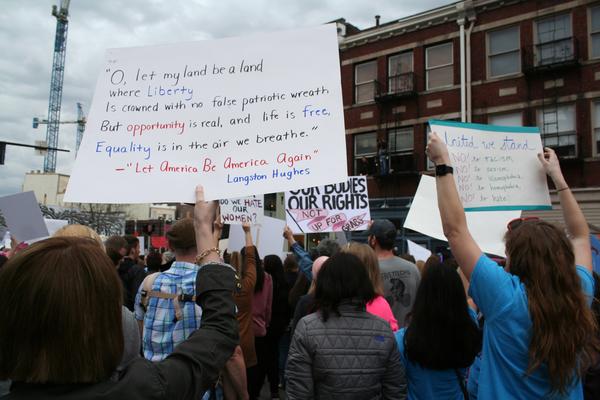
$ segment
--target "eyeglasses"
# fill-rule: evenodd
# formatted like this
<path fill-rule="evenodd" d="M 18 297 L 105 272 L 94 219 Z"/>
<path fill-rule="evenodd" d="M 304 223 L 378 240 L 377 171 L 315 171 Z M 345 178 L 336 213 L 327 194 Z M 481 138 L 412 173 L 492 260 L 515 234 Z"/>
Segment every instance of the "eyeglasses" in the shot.
<path fill-rule="evenodd" d="M 517 218 L 512 220 L 508 222 L 507 227 L 508 231 L 512 231 L 516 229 L 524 223 L 528 221 L 535 221 L 540 219 L 537 217 L 520 217 L 522 218 Z"/>

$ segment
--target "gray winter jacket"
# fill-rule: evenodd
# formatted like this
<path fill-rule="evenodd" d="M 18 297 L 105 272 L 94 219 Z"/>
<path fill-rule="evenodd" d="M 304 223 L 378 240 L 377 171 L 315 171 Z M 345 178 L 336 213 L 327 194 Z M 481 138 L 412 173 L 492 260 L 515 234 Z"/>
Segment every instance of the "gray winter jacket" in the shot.
<path fill-rule="evenodd" d="M 341 399 L 346 400 L 361 399 L 407 399 L 407 389 L 405 377 L 395 339 L 388 323 L 382 319 L 366 312 L 363 306 L 360 310 L 356 304 L 346 303 L 339 306 L 341 316 L 331 315 L 327 322 L 323 322 L 319 313 L 309 315 L 300 320 L 296 328 L 289 352 L 287 370 L 287 395 L 289 400 L 302 399 Z"/>

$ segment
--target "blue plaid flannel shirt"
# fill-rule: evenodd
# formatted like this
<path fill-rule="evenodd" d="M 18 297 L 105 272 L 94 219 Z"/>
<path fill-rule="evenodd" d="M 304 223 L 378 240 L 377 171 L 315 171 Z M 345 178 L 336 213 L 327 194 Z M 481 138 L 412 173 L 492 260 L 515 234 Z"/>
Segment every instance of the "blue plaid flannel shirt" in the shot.
<path fill-rule="evenodd" d="M 178 321 L 176 320 L 173 299 L 164 299 L 150 296 L 146 312 L 140 304 L 142 285 L 138 290 L 135 301 L 135 315 L 136 319 L 143 322 L 143 336 L 142 341 L 144 358 L 153 361 L 161 361 L 171 354 L 176 346 L 190 336 L 194 331 L 200 327 L 202 310 L 195 302 L 180 302 L 183 317 Z M 158 275 L 153 284 L 152 290 L 166 293 L 195 295 L 196 287 L 195 283 L 197 273 L 201 267 L 195 264 L 175 261 L 170 269 Z"/>

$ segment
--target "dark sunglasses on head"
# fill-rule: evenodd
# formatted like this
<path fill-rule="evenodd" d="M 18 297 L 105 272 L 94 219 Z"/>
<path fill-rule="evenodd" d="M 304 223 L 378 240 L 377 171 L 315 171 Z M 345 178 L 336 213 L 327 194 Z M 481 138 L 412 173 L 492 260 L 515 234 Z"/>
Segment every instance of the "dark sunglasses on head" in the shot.
<path fill-rule="evenodd" d="M 517 218 L 512 220 L 508 222 L 507 227 L 508 231 L 512 231 L 516 229 L 524 223 L 528 221 L 532 221 L 539 220 L 539 218 L 537 217 L 520 217 L 522 218 Z"/>

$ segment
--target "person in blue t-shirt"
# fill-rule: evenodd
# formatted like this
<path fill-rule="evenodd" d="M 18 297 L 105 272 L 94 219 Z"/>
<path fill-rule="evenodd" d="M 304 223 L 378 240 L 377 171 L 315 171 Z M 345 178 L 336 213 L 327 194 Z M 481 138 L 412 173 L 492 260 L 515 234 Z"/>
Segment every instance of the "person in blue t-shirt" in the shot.
<path fill-rule="evenodd" d="M 464 212 L 451 171 L 443 166 L 451 164 L 447 147 L 436 133 L 431 133 L 426 151 L 429 157 L 436 165 L 436 181 L 438 202 L 444 231 L 454 255 L 470 284 L 469 294 L 485 317 L 483 344 L 477 399 L 583 399 L 581 377 L 591 361 L 591 354 L 598 345 L 595 332 L 597 327 L 589 307 L 594 286 L 591 271 L 592 262 L 588 225 L 562 174 L 556 153 L 548 148 L 538 155 L 539 161 L 557 189 L 568 236 L 562 229 L 536 218 L 520 218 L 510 222 L 505 236 L 507 261 L 506 270 L 483 254 L 469 232 Z"/>
<path fill-rule="evenodd" d="M 400 329 L 396 334 L 396 339 L 406 373 L 408 385 L 408 396 L 409 400 L 426 399 L 462 400 L 465 396 L 466 388 L 464 380 L 467 368 L 472 364 L 481 347 L 481 334 L 477 326 L 475 313 L 468 308 L 466 294 L 460 277 L 455 268 L 449 265 L 443 264 L 437 260 L 432 262 L 428 261 L 417 292 L 408 327 Z"/>

